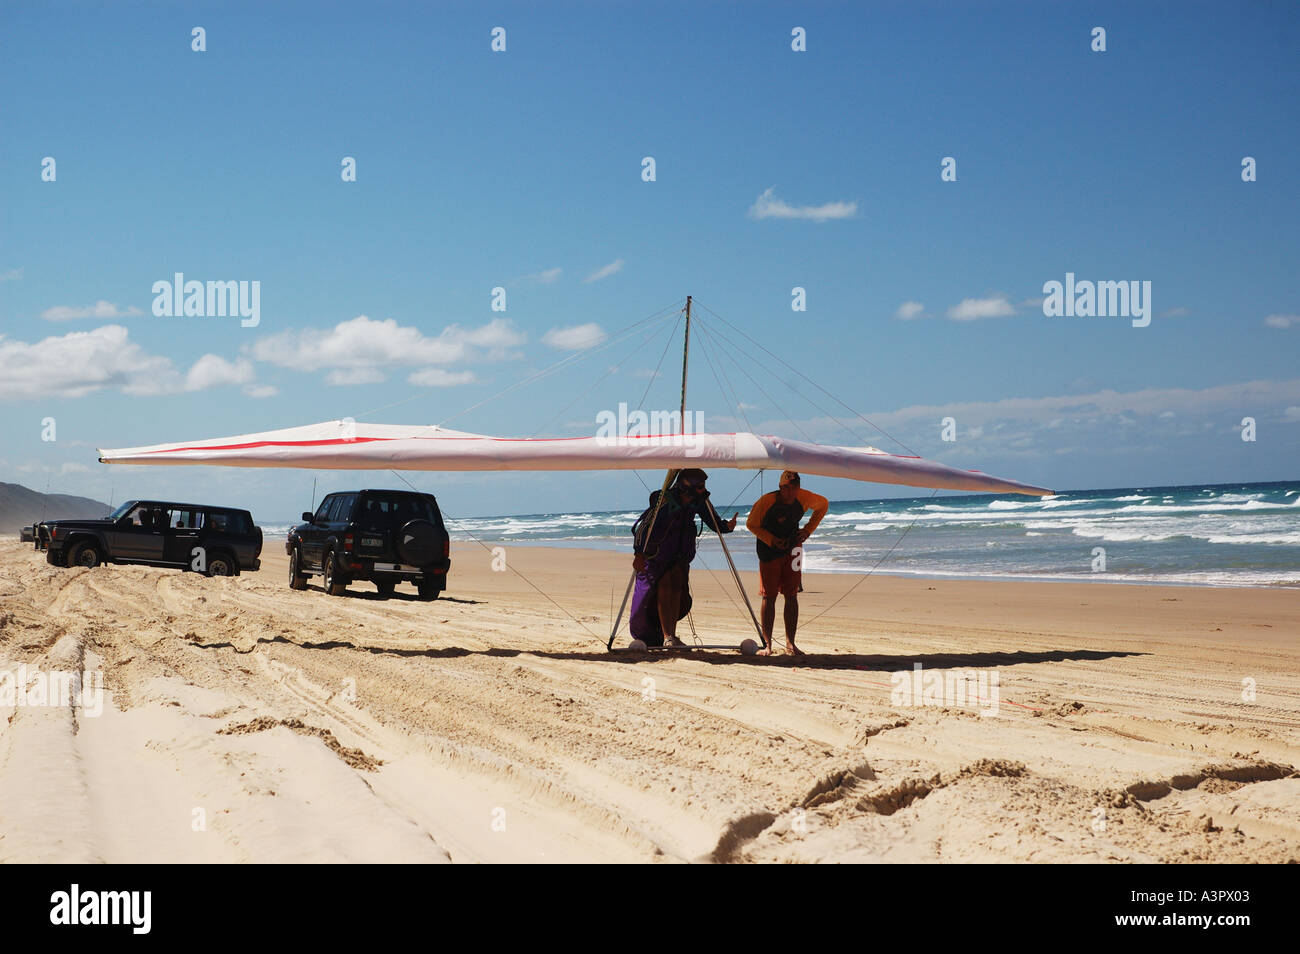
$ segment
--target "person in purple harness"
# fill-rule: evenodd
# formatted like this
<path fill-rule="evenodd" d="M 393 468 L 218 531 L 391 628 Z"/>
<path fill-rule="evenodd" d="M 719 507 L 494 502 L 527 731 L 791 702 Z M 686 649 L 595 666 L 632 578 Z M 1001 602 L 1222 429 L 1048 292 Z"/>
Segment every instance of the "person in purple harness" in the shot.
<path fill-rule="evenodd" d="M 629 627 L 632 635 L 648 645 L 680 649 L 687 647 L 676 635 L 677 622 L 688 614 L 692 603 L 689 588 L 689 566 L 696 553 L 697 528 L 695 518 L 699 516 L 705 525 L 720 533 L 731 533 L 737 524 L 736 514 L 724 522 L 711 504 L 706 486 L 707 474 L 697 467 L 681 470 L 656 514 L 659 491 L 652 492 L 648 507 L 633 526 L 635 583 Z"/>

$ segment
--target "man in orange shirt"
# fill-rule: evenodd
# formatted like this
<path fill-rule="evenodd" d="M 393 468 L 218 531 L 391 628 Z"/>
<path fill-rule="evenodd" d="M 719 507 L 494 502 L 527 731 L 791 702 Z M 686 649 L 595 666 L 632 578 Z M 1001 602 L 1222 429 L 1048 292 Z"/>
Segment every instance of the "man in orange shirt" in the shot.
<path fill-rule="evenodd" d="M 770 655 L 777 593 L 784 595 L 784 618 L 787 654 L 804 655 L 795 645 L 798 616 L 798 594 L 801 583 L 802 545 L 814 531 L 828 510 L 829 502 L 825 497 L 801 489 L 799 474 L 793 471 L 785 471 L 781 476 L 778 490 L 764 495 L 755 503 L 747 519 L 747 529 L 755 536 L 760 568 L 760 594 L 762 601 L 762 627 L 768 646 L 759 654 Z M 814 515 L 802 529 L 798 523 L 809 509 Z"/>

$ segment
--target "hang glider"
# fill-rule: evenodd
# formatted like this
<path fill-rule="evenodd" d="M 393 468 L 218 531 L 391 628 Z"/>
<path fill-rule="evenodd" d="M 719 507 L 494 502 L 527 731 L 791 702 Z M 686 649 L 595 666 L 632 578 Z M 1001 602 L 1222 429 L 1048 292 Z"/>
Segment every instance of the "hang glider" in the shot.
<path fill-rule="evenodd" d="M 753 433 L 553 438 L 502 438 L 451 430 L 434 426 L 409 426 L 332 421 L 299 427 L 235 436 L 120 449 L 100 449 L 101 463 L 143 465 L 201 465 L 356 470 L 484 471 L 553 471 L 705 468 L 791 470 L 810 475 L 939 489 L 1045 496 L 1052 490 L 974 471 L 962 470 L 918 457 L 898 456 L 870 447 L 830 446 Z"/>

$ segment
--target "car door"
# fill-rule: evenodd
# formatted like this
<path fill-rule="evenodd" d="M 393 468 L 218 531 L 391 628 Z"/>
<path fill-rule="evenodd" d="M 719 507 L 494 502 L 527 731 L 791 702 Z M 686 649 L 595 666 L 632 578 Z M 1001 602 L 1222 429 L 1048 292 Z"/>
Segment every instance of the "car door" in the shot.
<path fill-rule="evenodd" d="M 337 494 L 338 498 L 329 516 L 328 530 L 325 536 L 327 540 L 341 541 L 343 534 L 350 523 L 353 509 L 358 495 L 354 493 Z"/>
<path fill-rule="evenodd" d="M 222 549 L 232 554 L 237 562 L 242 566 L 251 562 L 252 556 L 247 547 L 249 532 L 243 525 L 241 516 L 236 512 L 220 509 L 209 509 L 204 511 L 202 527 L 200 531 L 201 544 L 208 550 Z"/>
<path fill-rule="evenodd" d="M 121 518 L 113 529 L 110 545 L 112 560 L 132 562 L 159 562 L 163 560 L 166 512 L 159 503 L 142 502 Z"/>
<path fill-rule="evenodd" d="M 321 567 L 322 546 L 327 532 L 327 525 L 330 513 L 338 500 L 338 495 L 328 495 L 321 503 L 312 522 L 304 526 L 300 533 L 300 545 L 301 555 L 305 566 L 316 569 Z"/>
<path fill-rule="evenodd" d="M 204 512 L 200 508 L 184 507 L 174 507 L 167 511 L 167 528 L 164 534 L 164 554 L 162 559 L 167 563 L 189 567 L 194 567 L 195 549 L 201 547 L 205 520 Z M 206 554 L 200 566 L 206 568 Z"/>

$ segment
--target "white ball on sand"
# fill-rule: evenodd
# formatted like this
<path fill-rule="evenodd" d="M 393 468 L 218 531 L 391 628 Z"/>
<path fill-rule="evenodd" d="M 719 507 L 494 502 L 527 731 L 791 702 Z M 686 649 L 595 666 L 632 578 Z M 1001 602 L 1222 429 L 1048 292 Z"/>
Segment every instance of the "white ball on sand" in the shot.
<path fill-rule="evenodd" d="M 643 652 L 647 651 L 647 645 L 642 639 L 633 639 L 628 646 L 629 650 L 635 652 Z"/>
<path fill-rule="evenodd" d="M 753 639 L 745 639 L 740 646 L 740 651 L 745 655 L 755 655 L 758 650 L 758 643 Z"/>

